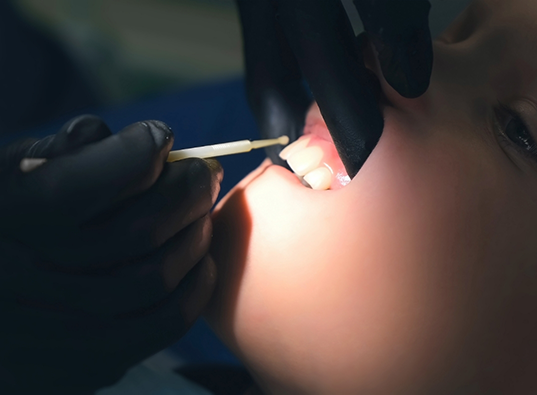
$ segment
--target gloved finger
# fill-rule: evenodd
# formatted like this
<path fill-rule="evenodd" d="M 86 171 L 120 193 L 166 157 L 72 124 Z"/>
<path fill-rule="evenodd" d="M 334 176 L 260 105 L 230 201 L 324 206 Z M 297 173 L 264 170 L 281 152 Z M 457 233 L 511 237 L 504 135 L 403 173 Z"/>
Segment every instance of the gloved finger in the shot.
<path fill-rule="evenodd" d="M 185 278 L 178 288 L 182 288 L 184 293 L 179 303 L 180 308 L 187 326 L 189 328 L 204 311 L 208 304 L 215 288 L 217 277 L 217 268 L 215 263 L 210 254 L 205 256 L 202 260 Z"/>
<path fill-rule="evenodd" d="M 191 270 L 172 294 L 160 304 L 146 311 L 117 315 L 114 327 L 109 329 L 111 334 L 114 330 L 123 336 L 112 336 L 122 342 L 116 346 L 125 348 L 121 351 L 132 360 L 137 359 L 142 359 L 152 354 L 155 350 L 167 347 L 179 340 L 187 331 L 201 314 L 207 305 L 213 293 L 216 280 L 216 266 L 209 254 Z"/>
<path fill-rule="evenodd" d="M 125 128 L 120 133 L 85 147 L 74 154 L 60 156 L 18 179 L 11 186 L 11 193 L 17 213 L 23 217 L 27 217 L 27 213 L 39 217 L 46 217 L 50 212 L 49 224 L 53 221 L 53 217 L 59 214 L 64 218 L 68 218 L 74 223 L 81 223 L 110 208 L 119 201 L 136 195 L 150 188 L 160 175 L 173 141 L 173 134 L 167 125 L 158 121 L 147 121 L 133 124 Z"/>
<path fill-rule="evenodd" d="M 364 64 L 362 52 L 357 42 L 343 6 L 339 1 L 327 0 L 273 0 L 277 6 L 278 18 L 293 51 L 308 82 L 333 139 L 337 150 L 349 176 L 353 178 L 366 160 L 376 145 L 382 132 L 384 123 L 382 115 L 376 100 L 375 84 Z"/>
<path fill-rule="evenodd" d="M 202 260 L 193 267 L 170 296 L 167 301 L 150 312 L 142 315 L 130 314 L 119 316 L 120 319 L 128 319 L 132 321 L 131 325 L 135 325 L 140 329 L 145 327 L 150 328 L 154 328 L 158 326 L 164 337 L 169 337 L 177 334 L 177 332 L 184 334 L 200 316 L 209 302 L 215 287 L 217 276 L 217 271 L 215 263 L 210 255 L 206 255 Z M 168 336 L 163 334 L 167 332 Z"/>
<path fill-rule="evenodd" d="M 95 240 L 100 240 L 103 244 L 113 241 L 113 245 L 106 249 L 108 254 L 131 257 L 135 257 L 149 252 L 160 246 L 177 233 L 194 221 L 208 214 L 217 199 L 224 171 L 216 160 L 188 159 L 182 161 L 167 163 L 160 177 L 152 188 L 145 193 L 133 199 L 122 204 L 118 209 L 105 216 L 104 220 L 97 218 L 84 226 L 85 233 Z M 97 260 L 107 259 L 103 257 Z"/>
<path fill-rule="evenodd" d="M 116 316 L 115 325 L 107 331 L 116 346 L 128 361 L 145 359 L 151 355 L 157 350 L 163 349 L 178 341 L 194 323 L 204 310 L 208 303 L 214 291 L 217 275 L 216 266 L 210 255 L 206 255 L 203 259 L 192 268 L 170 296 L 157 305 L 141 311 L 118 315 Z"/>
<path fill-rule="evenodd" d="M 108 137 L 112 134 L 110 130 L 103 120 L 96 116 L 90 115 L 83 115 L 72 119 L 63 125 L 59 132 L 53 135 L 48 136 L 38 141 L 28 148 L 26 153 L 26 157 L 31 158 L 45 158 L 49 159 L 66 154 L 82 147 L 87 144 L 96 142 Z"/>
<path fill-rule="evenodd" d="M 119 316 L 118 318 L 134 319 L 138 318 L 140 325 L 147 325 L 154 328 L 156 320 L 160 321 L 162 325 L 166 325 L 162 329 L 177 330 L 181 327 L 188 329 L 202 313 L 209 301 L 213 293 L 216 284 L 217 276 L 217 269 L 213 259 L 210 255 L 207 255 L 191 269 L 165 303 L 148 313 L 146 312 L 131 313 Z"/>
<path fill-rule="evenodd" d="M 291 141 L 296 140 L 302 132 L 306 112 L 310 105 L 311 99 L 303 83 L 300 68 L 275 17 L 275 12 L 270 0 L 237 0 L 242 28 L 246 75 L 246 85 L 248 100 L 263 138 L 276 138 L 282 135 L 288 135 Z M 279 156 L 282 146 L 266 147 L 267 156 L 276 164 L 288 166 Z"/>
<path fill-rule="evenodd" d="M 196 221 L 171 239 L 167 243 L 139 262 L 133 261 L 127 262 L 121 267 L 111 270 L 95 271 L 91 273 L 78 273 L 75 268 L 61 272 L 62 268 L 46 266 L 38 267 L 23 265 L 13 269 L 9 276 L 4 275 L 1 280 L 3 293 L 9 293 L 21 295 L 28 301 L 34 301 L 53 309 L 73 311 L 82 311 L 86 313 L 112 315 L 147 309 L 164 299 L 173 292 L 187 274 L 208 252 L 212 234 L 212 226 L 210 217 L 206 216 Z M 15 248 L 3 242 L 2 248 Z M 65 300 L 69 301 L 69 305 L 65 306 Z"/>
<path fill-rule="evenodd" d="M 77 262 L 77 268 L 95 269 L 96 263 L 104 267 L 112 267 L 119 262 L 140 257 L 151 253 L 190 224 L 209 213 L 218 195 L 223 172 L 218 162 L 214 160 L 189 159 L 166 164 L 160 177 L 148 191 L 133 198 L 123 201 L 117 207 L 81 225 L 79 233 L 72 233 L 51 237 L 42 236 L 40 240 L 40 251 L 50 257 L 56 262 L 70 264 Z M 72 247 L 67 251 L 60 246 L 68 244 Z"/>
<path fill-rule="evenodd" d="M 83 115 L 72 119 L 65 124 L 57 134 L 47 136 L 41 139 L 25 139 L 21 141 L 17 141 L 7 146 L 0 149 L 0 168 L 17 168 L 23 158 L 44 158 L 48 159 L 63 155 L 76 150 L 87 144 L 96 142 L 110 136 L 111 132 L 107 125 L 100 118 L 90 115 Z"/>
<path fill-rule="evenodd" d="M 431 6 L 428 0 L 354 0 L 354 4 L 361 18 L 366 31 L 377 52 L 382 71 L 385 79 L 400 95 L 409 98 L 414 98 L 423 94 L 429 86 L 433 62 L 433 53 L 431 35 L 428 21 L 428 17 Z"/>

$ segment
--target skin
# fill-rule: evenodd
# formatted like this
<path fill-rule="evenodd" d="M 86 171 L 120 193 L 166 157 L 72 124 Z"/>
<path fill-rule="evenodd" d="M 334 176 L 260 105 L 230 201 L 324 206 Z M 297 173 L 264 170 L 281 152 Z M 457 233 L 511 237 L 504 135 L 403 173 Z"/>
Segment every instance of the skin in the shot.
<path fill-rule="evenodd" d="M 238 185 L 221 201 L 214 214 L 214 237 L 211 251 L 218 267 L 219 283 L 207 316 L 215 331 L 246 365 L 265 394 L 522 394 L 537 393 L 537 226 L 537 162 L 525 156 L 513 143 L 503 142 L 494 130 L 498 100 L 519 110 L 537 139 L 537 2 L 530 0 L 491 0 L 474 2 L 434 44 L 435 62 L 429 91 L 418 99 L 403 99 L 381 81 L 388 104 L 383 109 L 385 129 L 379 143 L 350 185 L 336 191 L 314 191 L 303 186 L 290 171 L 266 162 Z M 510 118 L 500 117 L 502 127 Z"/>

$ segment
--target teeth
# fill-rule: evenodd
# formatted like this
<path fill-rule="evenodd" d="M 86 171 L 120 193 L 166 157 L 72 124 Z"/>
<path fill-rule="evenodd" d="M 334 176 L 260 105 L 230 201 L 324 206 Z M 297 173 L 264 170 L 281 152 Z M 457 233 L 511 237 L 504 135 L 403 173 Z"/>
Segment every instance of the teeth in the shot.
<path fill-rule="evenodd" d="M 309 172 L 304 176 L 304 180 L 310 185 L 312 189 L 317 190 L 325 190 L 329 189 L 331 184 L 332 174 L 328 168 L 323 166 Z"/>
<path fill-rule="evenodd" d="M 280 152 L 280 157 L 287 162 L 289 166 L 299 177 L 302 181 L 304 185 L 309 186 L 315 190 L 326 190 L 330 188 L 332 180 L 332 171 L 328 168 L 321 165 L 324 154 L 323 150 L 317 146 L 307 147 L 312 137 L 304 137 L 289 145 Z"/>
<path fill-rule="evenodd" d="M 323 150 L 319 147 L 308 147 L 293 153 L 287 160 L 290 167 L 297 175 L 301 176 L 305 175 L 311 171 L 316 169 L 320 164 L 323 157 Z"/>
<path fill-rule="evenodd" d="M 303 149 L 306 148 L 306 147 L 310 140 L 310 138 L 306 137 L 308 138 L 303 138 L 294 142 L 286 147 L 281 151 L 279 155 L 281 159 L 286 160 L 288 160 L 290 156 L 294 153 Z"/>

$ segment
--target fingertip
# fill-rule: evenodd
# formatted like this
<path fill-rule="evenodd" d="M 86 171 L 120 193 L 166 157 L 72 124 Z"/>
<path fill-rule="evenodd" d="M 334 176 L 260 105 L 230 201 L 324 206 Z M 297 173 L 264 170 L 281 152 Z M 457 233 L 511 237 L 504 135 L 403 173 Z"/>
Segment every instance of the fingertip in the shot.
<path fill-rule="evenodd" d="M 141 123 L 147 127 L 152 136 L 156 146 L 160 150 L 165 150 L 169 152 L 173 144 L 174 139 L 174 135 L 172 129 L 165 123 L 161 121 L 155 120 L 150 120 L 141 122 Z"/>
<path fill-rule="evenodd" d="M 84 114 L 69 121 L 63 126 L 60 132 L 64 132 L 71 139 L 79 139 L 85 136 L 89 138 L 90 137 L 97 141 L 110 136 L 112 133 L 104 121 L 100 117 L 89 114 Z"/>
<path fill-rule="evenodd" d="M 97 116 L 86 114 L 74 118 L 65 123 L 57 134 L 48 157 L 50 158 L 62 155 L 74 150 L 78 149 L 86 145 L 100 141 L 112 135 L 111 131 L 103 120 Z"/>
<path fill-rule="evenodd" d="M 200 203 L 203 195 L 211 199 L 206 201 L 212 206 L 215 202 L 218 196 L 220 189 L 220 184 L 223 178 L 223 170 L 219 162 L 213 159 L 190 158 L 180 162 L 188 164 L 189 168 L 188 167 L 189 180 L 187 185 L 196 192 L 192 196 L 196 196 Z"/>
<path fill-rule="evenodd" d="M 144 156 L 152 161 L 156 160 L 160 164 L 159 167 L 162 167 L 173 144 L 174 140 L 173 132 L 169 126 L 163 122 L 154 120 L 147 120 L 131 124 L 122 129 L 118 134 L 114 136 L 128 144 L 128 150 L 133 149 L 132 153 L 136 152 L 140 161 Z M 148 137 L 151 140 L 147 141 Z"/>
<path fill-rule="evenodd" d="M 112 137 L 122 142 L 115 147 L 122 146 L 124 152 L 121 153 L 122 158 L 116 158 L 116 162 L 126 161 L 122 166 L 126 168 L 130 167 L 135 179 L 134 184 L 126 189 L 119 197 L 121 199 L 144 191 L 151 187 L 162 173 L 168 154 L 173 144 L 173 134 L 170 128 L 164 122 L 152 120 L 139 122 L 129 125 Z"/>
<path fill-rule="evenodd" d="M 223 181 L 224 171 L 219 161 L 215 159 L 210 158 L 208 159 L 204 159 L 215 178 L 217 183 L 219 184 Z"/>
<path fill-rule="evenodd" d="M 107 125 L 101 118 L 91 115 L 82 115 L 71 119 L 65 123 L 59 131 L 55 134 L 47 136 L 39 140 L 27 140 L 19 143 L 17 151 L 19 156 L 26 158 L 42 158 L 51 159 L 74 152 L 82 148 L 86 145 L 100 141 L 112 135 Z"/>

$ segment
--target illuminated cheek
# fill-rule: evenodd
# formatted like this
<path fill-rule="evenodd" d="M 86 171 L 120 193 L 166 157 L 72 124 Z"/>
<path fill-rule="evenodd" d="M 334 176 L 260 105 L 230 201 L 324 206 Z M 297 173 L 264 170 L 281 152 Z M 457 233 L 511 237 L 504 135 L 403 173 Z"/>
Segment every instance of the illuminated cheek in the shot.
<path fill-rule="evenodd" d="M 251 365 L 270 370 L 276 375 L 286 375 L 281 366 L 293 366 L 312 375 L 318 368 L 333 369 L 333 378 L 346 379 L 338 376 L 350 363 L 358 369 L 364 380 L 376 374 L 378 380 L 396 364 L 400 380 L 411 377 L 411 381 L 436 358 L 431 352 L 449 353 L 450 332 L 458 325 L 456 307 L 450 301 L 451 295 L 444 285 L 450 273 L 450 262 L 441 261 L 451 244 L 444 245 L 445 235 L 459 230 L 449 228 L 454 214 L 439 217 L 438 213 L 447 212 L 454 198 L 449 189 L 443 190 L 432 181 L 426 184 L 428 191 L 418 185 L 408 188 L 410 178 L 386 172 L 375 177 L 375 184 L 369 187 L 370 178 L 364 177 L 348 188 L 333 192 L 314 191 L 277 182 L 278 169 L 272 169 L 248 187 L 244 194 L 251 220 L 249 246 L 239 292 L 234 308 L 233 332 L 241 353 Z"/>
<path fill-rule="evenodd" d="M 271 182 L 271 174 L 265 174 L 258 184 L 254 183 L 244 192 L 251 218 L 251 229 L 248 252 L 236 307 L 235 329 L 243 343 L 255 342 L 260 333 L 277 340 L 282 344 L 293 343 L 292 348 L 309 347 L 314 338 L 328 336 L 332 325 L 349 324 L 353 319 L 352 307 L 357 300 L 356 288 L 361 258 L 371 255 L 372 250 L 384 247 L 373 242 L 359 225 L 359 219 L 355 214 L 352 219 L 341 205 L 350 203 L 341 193 L 315 192 L 305 189 L 308 193 L 300 194 L 294 193 L 292 201 L 288 198 L 286 186 Z M 312 328 L 311 338 L 302 342 L 296 341 L 307 328 Z M 360 202 L 354 199 L 354 206 L 359 213 Z M 276 328 L 277 333 L 266 334 Z M 273 344 L 269 341 L 260 346 Z"/>
<path fill-rule="evenodd" d="M 330 232 L 334 225 L 331 221 L 330 203 L 326 199 L 325 192 L 314 192 L 299 185 L 290 185 L 281 181 L 280 177 L 283 171 L 291 177 L 295 177 L 281 168 L 271 168 L 260 179 L 250 185 L 244 192 L 244 197 L 251 220 L 251 226 L 246 267 L 247 274 L 255 275 L 256 280 L 252 290 L 259 286 L 267 289 L 284 291 L 292 294 L 297 291 L 297 286 L 315 278 L 319 267 L 329 260 L 331 248 L 326 247 L 334 244 L 338 236 L 336 232 Z M 274 292 L 274 296 L 278 299 L 278 292 Z M 253 279 L 245 276 L 245 279 Z"/>
<path fill-rule="evenodd" d="M 487 269 L 478 265 L 482 261 L 490 265 L 491 259 L 483 259 L 481 248 L 493 249 L 488 231 L 498 226 L 485 220 L 496 216 L 503 205 L 487 207 L 498 171 L 479 167 L 488 161 L 469 159 L 477 156 L 466 141 L 460 146 L 451 133 L 443 140 L 433 138 L 416 142 L 393 133 L 385 133 L 378 146 L 354 180 L 346 187 L 336 191 L 315 191 L 303 187 L 293 174 L 279 167 L 270 167 L 236 196 L 239 204 L 228 204 L 215 223 L 215 242 L 225 246 L 214 252 L 215 258 L 227 260 L 229 265 L 219 269 L 221 277 L 231 279 L 218 297 L 229 308 L 222 321 L 227 325 L 227 341 L 251 368 L 266 375 L 293 380 L 304 373 L 304 382 L 311 382 L 323 371 L 333 384 L 362 382 L 386 389 L 378 393 L 397 393 L 393 388 L 410 387 L 424 378 L 465 369 L 472 363 L 465 334 L 477 327 L 472 311 L 481 312 L 474 284 Z M 226 250 L 226 241 L 245 245 L 243 253 Z M 353 366 L 351 378 L 343 376 Z M 386 387 L 389 377 L 394 387 Z M 485 184 L 484 174 L 492 178 Z"/>

